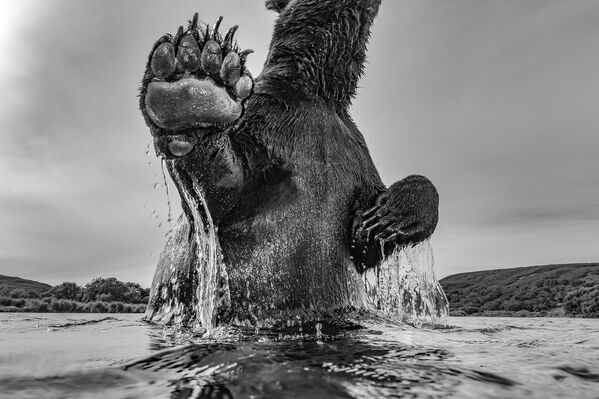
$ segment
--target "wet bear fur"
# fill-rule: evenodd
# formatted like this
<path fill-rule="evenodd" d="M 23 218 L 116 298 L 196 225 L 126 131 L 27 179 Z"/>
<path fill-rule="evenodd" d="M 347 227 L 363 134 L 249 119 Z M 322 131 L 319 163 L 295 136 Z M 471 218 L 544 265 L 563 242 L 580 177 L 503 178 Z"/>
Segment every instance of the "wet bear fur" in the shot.
<path fill-rule="evenodd" d="M 437 222 L 438 195 L 432 184 L 422 176 L 410 176 L 387 189 L 381 180 L 371 158 L 363 136 L 349 114 L 349 107 L 362 74 L 371 26 L 382 0 L 268 0 L 266 7 L 279 13 L 263 72 L 256 78 L 253 93 L 245 103 L 243 116 L 231 126 L 218 126 L 197 134 L 199 142 L 192 155 L 169 161 L 169 171 L 180 191 L 201 187 L 217 231 L 224 263 L 227 269 L 231 304 L 218 316 L 221 322 L 242 318 L 264 318 L 282 309 L 301 309 L 314 312 L 329 312 L 339 309 L 368 307 L 359 275 L 364 269 L 375 267 L 398 246 L 425 240 L 433 233 Z M 177 274 L 193 276 L 194 245 L 188 222 L 193 216 L 185 199 L 182 206 L 188 218 L 183 218 L 165 248 L 168 259 L 161 259 L 155 280 L 170 276 L 166 264 L 179 264 Z M 158 152 L 166 153 L 165 145 L 159 137 L 155 142 Z M 366 230 L 364 213 L 369 209 L 371 228 Z M 393 238 L 385 241 L 374 237 L 386 233 Z M 153 306 L 158 307 L 160 296 L 155 294 Z M 173 256 L 176 248 L 188 248 Z M 400 224 L 402 234 L 393 231 Z"/>

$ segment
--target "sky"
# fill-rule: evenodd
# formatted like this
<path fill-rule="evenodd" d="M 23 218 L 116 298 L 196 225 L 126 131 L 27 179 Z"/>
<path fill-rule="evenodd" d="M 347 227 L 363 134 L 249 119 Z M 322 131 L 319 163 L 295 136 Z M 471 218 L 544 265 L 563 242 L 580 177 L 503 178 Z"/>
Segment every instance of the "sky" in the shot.
<path fill-rule="evenodd" d="M 366 70 L 351 112 L 362 131 L 383 181 L 388 185 L 414 172 L 431 178 L 440 193 L 440 220 L 432 240 L 438 277 L 466 271 L 554 263 L 599 262 L 599 3 L 595 0 L 385 0 L 373 27 Z M 257 0 L 100 2 L 96 0 L 0 0 L 0 203 L 0 273 L 56 284 L 66 280 L 84 284 L 93 278 L 111 276 L 149 286 L 169 228 L 167 200 L 159 161 L 146 151 L 152 141 L 138 109 L 137 93 L 148 53 L 154 40 L 166 32 L 173 32 L 198 10 L 204 23 L 224 14 L 223 28 L 239 23 L 237 39 L 242 47 L 256 50 L 247 63 L 254 76 L 260 73 L 276 17 Z M 172 212 L 176 216 L 178 199 L 171 183 Z"/>

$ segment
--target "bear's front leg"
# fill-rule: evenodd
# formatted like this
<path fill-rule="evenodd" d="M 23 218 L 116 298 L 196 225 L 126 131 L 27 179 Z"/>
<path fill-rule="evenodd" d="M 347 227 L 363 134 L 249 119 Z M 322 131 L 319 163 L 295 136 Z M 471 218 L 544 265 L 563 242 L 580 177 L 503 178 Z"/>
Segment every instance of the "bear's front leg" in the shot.
<path fill-rule="evenodd" d="M 147 63 L 140 94 L 140 108 L 153 137 L 157 155 L 166 160 L 167 168 L 180 193 L 202 190 L 214 219 L 218 219 L 230 210 L 243 186 L 248 168 L 246 153 L 239 154 L 229 134 L 240 121 L 244 113 L 245 104 L 253 89 L 253 80 L 244 63 L 251 50 L 241 51 L 233 38 L 238 26 L 229 29 L 223 37 L 219 32 L 222 16 L 213 25 L 202 28 L 198 27 L 198 14 L 196 13 L 186 29 L 181 26 L 175 36 L 168 34 L 160 38 L 154 45 Z M 246 144 L 244 152 L 251 151 Z"/>
<path fill-rule="evenodd" d="M 425 240 L 431 236 L 437 226 L 439 198 L 437 191 L 430 180 L 422 176 L 413 175 L 393 184 L 378 196 L 373 207 L 356 216 L 353 226 L 352 253 L 356 266 L 362 271 L 378 264 L 383 258 L 388 256 L 399 246 L 418 243 Z"/>
<path fill-rule="evenodd" d="M 140 94 L 140 108 L 153 137 L 157 155 L 164 160 L 168 171 L 179 192 L 185 216 L 175 224 L 159 261 L 153 282 L 147 314 L 148 320 L 174 321 L 184 324 L 195 320 L 206 326 L 213 324 L 217 313 L 226 307 L 218 304 L 227 302 L 226 273 L 222 264 L 217 232 L 220 223 L 242 197 L 246 183 L 252 181 L 251 173 L 262 160 L 255 154 L 261 151 L 251 138 L 243 137 L 243 146 L 239 143 L 241 135 L 235 132 L 244 115 L 246 100 L 252 95 L 253 81 L 245 65 L 245 59 L 251 51 L 240 51 L 233 38 L 237 27 L 233 27 L 222 37 L 218 31 L 222 18 L 218 19 L 213 26 L 199 27 L 197 12 L 186 29 L 180 27 L 176 35 L 165 35 L 154 44 L 147 63 Z"/>

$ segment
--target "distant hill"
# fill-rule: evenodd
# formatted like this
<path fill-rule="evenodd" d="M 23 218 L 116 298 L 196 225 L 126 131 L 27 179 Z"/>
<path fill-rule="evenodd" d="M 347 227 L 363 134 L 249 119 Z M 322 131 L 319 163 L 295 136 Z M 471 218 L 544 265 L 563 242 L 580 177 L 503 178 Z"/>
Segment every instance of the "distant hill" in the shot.
<path fill-rule="evenodd" d="M 451 313 L 455 315 L 509 315 L 516 312 L 526 315 L 531 312 L 539 316 L 566 314 L 587 317 L 599 317 L 599 263 L 583 263 L 579 264 L 561 264 L 490 270 L 456 274 L 443 278 L 440 282 L 449 300 Z"/>
<path fill-rule="evenodd" d="M 14 277 L 2 275 L 0 275 L 0 292 L 5 292 L 7 293 L 14 289 L 18 289 L 19 288 L 27 290 L 32 290 L 38 293 L 44 292 L 49 290 L 52 286 L 48 284 L 43 283 L 31 280 L 23 279 L 18 277 Z"/>

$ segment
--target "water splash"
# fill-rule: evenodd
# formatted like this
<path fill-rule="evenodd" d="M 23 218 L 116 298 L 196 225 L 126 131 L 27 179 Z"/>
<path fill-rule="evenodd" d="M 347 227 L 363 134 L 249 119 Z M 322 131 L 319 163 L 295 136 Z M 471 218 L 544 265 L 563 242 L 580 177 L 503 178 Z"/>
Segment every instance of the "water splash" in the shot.
<path fill-rule="evenodd" d="M 190 177 L 184 169 L 178 168 L 169 160 L 161 159 L 161 168 L 168 201 L 168 220 L 170 227 L 165 248 L 160 256 L 152 284 L 150 300 L 146 313 L 146 320 L 174 326 L 176 328 L 190 328 L 198 333 L 209 331 L 217 325 L 217 316 L 221 311 L 226 312 L 230 307 L 230 297 L 227 274 L 223 261 L 216 230 L 202 189 Z M 166 176 L 167 172 L 177 188 L 184 204 L 184 214 L 176 223 L 172 223 L 172 208 L 168 184 Z M 154 211 L 152 215 L 158 217 L 158 212 Z"/>
<path fill-rule="evenodd" d="M 216 230 L 206 202 L 201 190 L 194 182 L 194 190 L 200 202 L 205 219 L 198 219 L 199 216 L 198 207 L 191 211 L 194 213 L 194 223 L 196 224 L 195 235 L 198 259 L 196 266 L 198 274 L 197 302 L 197 318 L 202 327 L 211 328 L 216 326 L 216 319 L 219 302 L 223 294 L 229 296 L 228 283 L 228 277 L 222 259 L 222 254 L 216 233 Z M 219 283 L 223 282 L 226 286 L 223 292 L 219 292 Z M 199 220 L 207 222 L 202 225 L 195 220 Z"/>
<path fill-rule="evenodd" d="M 371 270 L 364 274 L 364 281 L 367 293 L 374 306 L 385 315 L 419 326 L 423 324 L 441 324 L 449 313 L 448 301 L 434 273 L 434 254 L 429 239 L 412 247 L 408 246 L 396 249 L 378 268 Z"/>
<path fill-rule="evenodd" d="M 194 182 L 191 189 L 182 185 L 181 193 L 191 213 L 191 219 L 195 253 L 195 273 L 197 283 L 195 297 L 194 320 L 190 321 L 192 325 L 206 329 L 210 329 L 216 326 L 216 320 L 217 312 L 227 306 L 230 302 L 230 295 L 228 287 L 228 277 L 222 259 L 222 255 L 214 224 L 201 188 Z M 183 181 L 179 175 L 178 180 Z"/>

